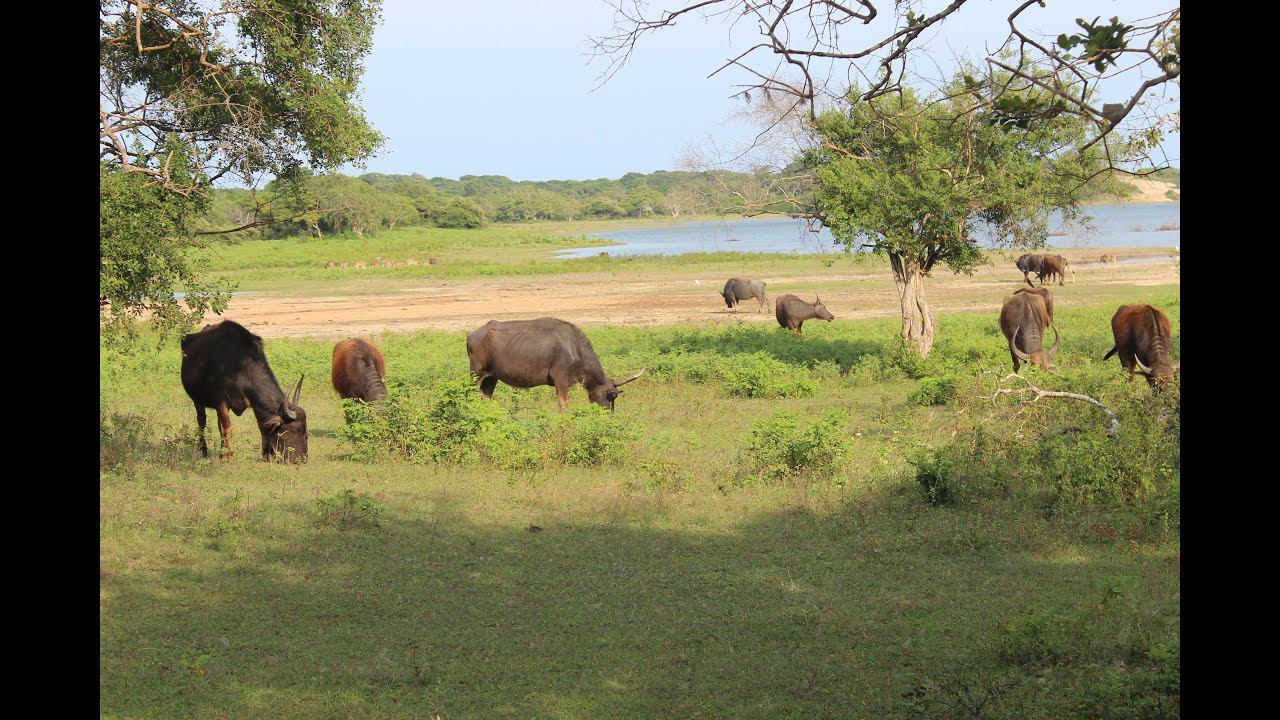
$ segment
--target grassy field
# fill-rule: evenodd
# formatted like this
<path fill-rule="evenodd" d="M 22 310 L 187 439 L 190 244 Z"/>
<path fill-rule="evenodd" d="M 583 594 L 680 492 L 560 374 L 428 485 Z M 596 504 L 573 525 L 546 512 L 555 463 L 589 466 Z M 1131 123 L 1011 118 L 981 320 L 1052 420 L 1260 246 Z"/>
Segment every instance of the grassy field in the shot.
<path fill-rule="evenodd" d="M 1175 394 L 1158 397 L 1100 357 L 1111 347 L 1108 319 L 1119 302 L 1150 301 L 1170 314 L 1178 360 L 1179 289 L 1163 286 L 1077 287 L 1058 311 L 1063 338 L 1056 375 L 1024 370 L 1041 387 L 1087 392 L 1118 410 L 1123 430 L 1114 442 L 1103 434 L 1104 416 L 1087 404 L 990 401 L 1009 356 L 991 313 L 948 313 L 939 318 L 939 343 L 927 363 L 914 363 L 896 353 L 897 320 L 868 319 L 806 324 L 803 340 L 760 325 L 586 328 L 608 372 L 619 377 L 646 366 L 648 375 L 627 387 L 613 416 L 585 411 L 585 392 L 572 391 L 569 416 L 556 414 L 553 389 L 497 389 L 496 406 L 443 403 L 468 367 L 460 332 L 379 335 L 399 418 L 414 428 L 418 452 L 355 434 L 345 420 L 376 417 L 339 403 L 328 384 L 331 342 L 268 338 L 266 352 L 283 385 L 306 373 L 302 400 L 310 425 L 310 462 L 290 468 L 257 462 L 257 433 L 249 414 L 235 420 L 236 457 L 226 462 L 196 458 L 193 409 L 180 386 L 176 346 L 124 357 L 103 353 L 101 365 L 101 712 L 110 718 L 460 718 L 547 717 L 970 718 L 1165 717 L 1178 715 L 1179 544 L 1177 442 L 1164 413 Z M 278 243 L 236 246 L 222 267 L 238 277 L 283 281 L 278 269 L 332 254 Z M 457 266 L 480 272 L 484 247 L 407 245 L 432 231 L 386 235 L 387 249 L 458 258 Z M 795 432 L 782 473 L 763 470 L 773 430 L 789 423 L 787 411 L 832 423 Z M 527 239 L 502 258 L 507 272 L 539 243 Z M 944 477 L 952 500 L 942 503 L 927 474 Z M 818 462 L 814 438 L 843 452 Z M 447 443 L 460 452 L 433 459 L 430 451 Z"/>

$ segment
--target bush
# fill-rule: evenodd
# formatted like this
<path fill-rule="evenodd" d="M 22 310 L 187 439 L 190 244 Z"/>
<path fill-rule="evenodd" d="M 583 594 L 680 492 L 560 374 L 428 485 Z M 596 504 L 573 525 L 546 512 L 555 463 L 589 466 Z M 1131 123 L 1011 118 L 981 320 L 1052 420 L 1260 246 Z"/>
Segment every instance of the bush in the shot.
<path fill-rule="evenodd" d="M 766 480 L 775 480 L 794 476 L 829 477 L 838 469 L 841 461 L 851 449 L 851 442 L 846 428 L 847 416 L 843 410 L 834 410 L 816 418 L 808 418 L 800 413 L 784 411 L 753 421 L 751 437 L 746 450 L 750 463 L 749 475 Z"/>
<path fill-rule="evenodd" d="M 956 395 L 956 384 L 953 378 L 945 376 L 943 377 L 927 377 L 922 379 L 918 387 L 908 394 L 907 400 L 915 404 L 927 406 L 938 405 L 944 405 Z"/>
<path fill-rule="evenodd" d="M 630 422 L 623 417 L 598 405 L 588 404 L 568 414 L 556 418 L 557 429 L 555 446 L 551 454 L 556 459 L 566 464 L 578 466 L 591 466 L 618 459 L 625 442 L 635 436 Z"/>
<path fill-rule="evenodd" d="M 1008 451 L 1009 443 L 1002 443 L 980 428 L 975 428 L 968 436 L 934 450 L 926 449 L 918 450 L 908 457 L 908 461 L 915 469 L 915 476 L 924 499 L 932 505 L 952 505 L 970 503 L 980 499 L 1006 495 L 1022 463 L 1014 462 Z"/>
<path fill-rule="evenodd" d="M 780 361 L 762 351 L 749 355 L 739 355 L 723 362 L 721 372 L 730 396 L 752 398 L 811 397 L 816 393 L 817 385 L 809 371 Z"/>
<path fill-rule="evenodd" d="M 568 413 L 535 412 L 531 417 L 514 417 L 499 403 L 484 398 L 467 376 L 457 376 L 440 381 L 433 390 L 415 394 L 395 386 L 380 403 L 344 402 L 343 409 L 346 422 L 338 435 L 352 446 L 351 460 L 370 462 L 388 455 L 416 460 L 455 464 L 487 463 L 506 470 L 532 469 L 551 462 L 582 466 L 597 465 L 619 459 L 623 445 L 635 435 L 631 421 L 598 405 L 588 404 Z"/>
<path fill-rule="evenodd" d="M 316 498 L 316 525 L 331 526 L 346 529 L 358 527 L 378 527 L 380 523 L 379 519 L 384 510 L 368 493 L 356 493 L 349 489 L 333 495 Z"/>

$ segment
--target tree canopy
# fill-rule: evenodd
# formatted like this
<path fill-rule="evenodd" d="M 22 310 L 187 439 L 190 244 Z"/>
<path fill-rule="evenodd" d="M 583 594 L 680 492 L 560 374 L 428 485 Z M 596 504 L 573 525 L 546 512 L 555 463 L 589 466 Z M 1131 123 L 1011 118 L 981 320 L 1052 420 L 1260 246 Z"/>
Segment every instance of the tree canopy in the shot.
<path fill-rule="evenodd" d="M 303 168 L 332 169 L 368 157 L 384 140 L 369 124 L 358 101 L 358 84 L 380 14 L 381 0 L 146 0 L 106 0 L 100 3 L 100 31 L 101 293 L 108 298 L 108 337 L 132 336 L 134 319 L 145 314 L 163 331 L 191 326 L 208 310 L 221 311 L 229 296 L 229 287 L 202 281 L 187 252 L 205 236 L 235 228 L 192 228 L 209 208 L 211 187 L 222 179 L 253 186 L 267 175 L 286 185 L 300 180 Z M 185 291 L 185 304 L 173 294 L 181 286 Z M 255 214 L 243 226 L 260 224 Z"/>
<path fill-rule="evenodd" d="M 923 281 L 939 262 L 955 272 L 969 272 L 985 261 L 978 243 L 977 226 L 986 225 L 998 242 L 1009 246 L 1036 247 L 1046 240 L 1048 214 L 1055 209 L 1074 218 L 1082 179 L 1104 162 L 1099 152 L 1073 152 L 1090 127 L 1073 114 L 1053 111 L 1054 97 L 1025 82 L 1017 95 L 1005 90 L 1012 102 L 1003 105 L 982 102 L 986 89 L 963 73 L 939 96 L 924 96 L 911 90 L 857 102 L 858 88 L 851 89 L 849 103 L 816 117 L 813 126 L 817 141 L 802 162 L 809 169 L 813 198 L 808 214 L 829 227 L 836 240 L 853 249 L 865 249 L 888 256 L 902 302 L 902 338 L 912 350 L 927 356 L 932 346 L 935 328 Z M 1037 123 L 1026 122 L 1029 112 L 1037 116 Z"/>

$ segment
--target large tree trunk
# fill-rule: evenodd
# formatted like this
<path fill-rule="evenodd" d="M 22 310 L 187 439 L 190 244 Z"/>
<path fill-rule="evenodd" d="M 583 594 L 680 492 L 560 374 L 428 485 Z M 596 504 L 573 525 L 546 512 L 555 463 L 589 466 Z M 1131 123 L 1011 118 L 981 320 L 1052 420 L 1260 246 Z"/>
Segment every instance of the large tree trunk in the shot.
<path fill-rule="evenodd" d="M 925 269 L 919 260 L 891 252 L 889 256 L 901 304 L 902 327 L 901 336 L 905 345 L 914 350 L 922 357 L 927 357 L 932 348 L 935 334 L 935 326 L 932 312 L 925 295 L 924 286 Z"/>

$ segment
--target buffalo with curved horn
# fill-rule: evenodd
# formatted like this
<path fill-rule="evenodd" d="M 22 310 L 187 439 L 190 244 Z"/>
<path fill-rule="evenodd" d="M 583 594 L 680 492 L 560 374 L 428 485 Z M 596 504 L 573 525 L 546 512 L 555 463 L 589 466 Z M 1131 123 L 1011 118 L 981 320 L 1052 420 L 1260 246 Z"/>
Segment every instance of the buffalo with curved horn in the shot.
<path fill-rule="evenodd" d="M 1016 293 L 1004 300 L 999 319 L 1001 329 L 1008 342 L 1015 372 L 1019 371 L 1022 362 L 1038 365 L 1046 370 L 1052 370 L 1051 360 L 1058 350 L 1060 340 L 1059 331 L 1052 321 L 1043 297 L 1032 293 Z M 1055 343 L 1046 351 L 1043 347 L 1044 331 L 1052 327 L 1055 332 Z"/>

